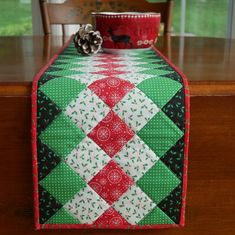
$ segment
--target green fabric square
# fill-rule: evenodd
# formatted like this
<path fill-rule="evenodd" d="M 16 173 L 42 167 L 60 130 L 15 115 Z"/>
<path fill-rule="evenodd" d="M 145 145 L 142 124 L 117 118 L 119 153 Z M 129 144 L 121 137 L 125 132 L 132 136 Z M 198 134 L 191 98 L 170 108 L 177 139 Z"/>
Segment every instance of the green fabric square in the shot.
<path fill-rule="evenodd" d="M 78 174 L 67 165 L 64 163 L 60 163 L 50 174 L 41 181 L 40 180 L 40 185 L 44 187 L 53 197 L 63 205 L 73 198 L 73 196 L 79 192 L 80 190 L 86 186 L 86 184 Z"/>
<path fill-rule="evenodd" d="M 76 65 L 79 64 L 80 61 L 85 61 L 77 58 L 69 58 L 71 57 L 67 58 L 62 56 L 60 57 L 55 61 L 65 63 L 72 64 Z"/>
<path fill-rule="evenodd" d="M 164 224 L 174 224 L 174 223 L 160 208 L 156 207 L 146 216 L 137 224 L 140 225 L 147 225 Z"/>
<path fill-rule="evenodd" d="M 85 135 L 65 114 L 61 113 L 40 135 L 39 137 L 43 143 L 47 145 L 57 156 L 62 157 L 66 157 L 81 141 L 85 136 Z"/>
<path fill-rule="evenodd" d="M 142 63 L 144 64 L 139 64 L 138 67 L 145 69 L 158 69 L 163 67 L 167 65 L 163 64 L 159 63 L 160 64 L 156 63 Z M 156 93 L 156 88 L 155 91 Z"/>
<path fill-rule="evenodd" d="M 57 212 L 48 220 L 47 220 L 45 224 L 80 224 L 80 221 L 74 217 L 68 212 L 63 208 L 62 208 Z"/>
<path fill-rule="evenodd" d="M 80 74 L 83 72 L 74 70 L 66 69 L 62 69 L 64 70 L 51 71 L 45 72 L 46 74 L 58 76 L 68 76 Z"/>
<path fill-rule="evenodd" d="M 162 77 L 155 77 L 157 78 L 152 78 L 145 80 L 138 85 L 137 87 L 145 93 L 158 107 L 162 108 L 168 101 L 172 99 L 175 94 L 179 91 L 182 86 L 181 84 L 171 79 Z"/>
<path fill-rule="evenodd" d="M 156 63 L 157 61 L 161 61 L 161 59 L 156 57 L 156 58 L 153 59 L 145 57 L 141 58 L 143 57 L 138 57 L 140 58 L 134 59 L 132 60 L 136 62 L 151 63 Z"/>
<path fill-rule="evenodd" d="M 80 56 L 76 55 L 60 54 L 57 59 L 56 61 L 64 60 L 68 63 L 71 63 L 81 61 L 87 61 L 87 57 Z"/>
<path fill-rule="evenodd" d="M 160 157 L 164 155 L 183 135 L 184 134 L 167 116 L 161 111 L 160 111 L 137 133 L 140 138 L 155 152 L 158 157 Z"/>
<path fill-rule="evenodd" d="M 80 82 L 74 79 L 68 78 L 61 77 L 54 79 L 50 80 L 40 87 L 40 90 L 45 94 L 52 100 L 61 108 L 65 108 L 71 101 L 77 97 L 80 92 L 86 88 L 86 86 Z M 59 71 L 55 71 L 53 72 L 57 72 Z"/>
<path fill-rule="evenodd" d="M 160 76 L 170 74 L 172 73 L 172 71 L 160 69 L 148 69 L 138 72 L 144 74 L 153 75 Z"/>
<path fill-rule="evenodd" d="M 79 64 L 72 63 L 68 63 L 64 62 L 59 64 L 55 63 L 51 66 L 54 67 L 63 69 L 68 70 L 68 69 L 72 69 L 80 67 L 84 67 L 85 66 L 78 63 Z"/>
<path fill-rule="evenodd" d="M 159 160 L 154 166 L 137 181 L 137 185 L 157 204 L 171 193 L 171 191 L 181 183 L 181 182 L 174 174 L 174 173 L 169 170 L 161 160 Z"/>

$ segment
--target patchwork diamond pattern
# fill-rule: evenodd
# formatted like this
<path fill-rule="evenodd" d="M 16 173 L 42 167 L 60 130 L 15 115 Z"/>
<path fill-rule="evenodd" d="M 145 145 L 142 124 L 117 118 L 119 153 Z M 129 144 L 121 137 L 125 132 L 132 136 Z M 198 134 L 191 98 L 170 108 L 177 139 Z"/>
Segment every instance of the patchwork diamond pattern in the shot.
<path fill-rule="evenodd" d="M 157 75 L 157 77 L 166 75 L 172 73 L 171 71 L 162 69 L 156 69 L 158 70 L 152 69 L 147 69 L 142 71 L 141 71 L 138 73 L 153 75 L 155 75 L 155 78 Z"/>
<path fill-rule="evenodd" d="M 91 224 L 102 214 L 109 208 L 109 205 L 93 190 L 87 185 L 87 186 L 82 189 L 79 193 L 74 196 L 74 198 L 67 202 L 64 207 L 80 221 L 81 223 L 86 224 Z"/>
<path fill-rule="evenodd" d="M 115 162 L 111 161 L 88 183 L 90 187 L 100 195 L 107 202 L 111 205 L 124 193 L 126 192 L 129 187 L 133 184 L 133 182 L 129 176 L 125 174 Z"/>
<path fill-rule="evenodd" d="M 39 185 L 38 189 L 39 193 L 39 207 L 40 219 L 40 223 L 43 224 L 52 216 L 58 211 L 60 210 L 60 209 L 63 205 L 56 200 L 51 194 L 40 185 Z"/>
<path fill-rule="evenodd" d="M 52 100 L 61 108 L 63 108 L 67 106 L 85 87 L 85 85 L 73 79 L 65 78 L 61 77 L 59 78 L 50 80 L 44 85 L 40 87 L 40 90 L 45 94 Z"/>
<path fill-rule="evenodd" d="M 93 223 L 99 227 L 100 226 L 104 226 L 104 227 L 108 225 L 114 226 L 118 227 L 124 225 L 131 225 L 113 208 L 111 207 L 103 213 L 103 214 Z"/>
<path fill-rule="evenodd" d="M 89 182 L 106 164 L 111 160 L 109 156 L 94 142 L 89 138 L 85 137 L 73 151 L 65 158 L 65 162 L 76 172 L 82 177 L 84 181 Z"/>
<path fill-rule="evenodd" d="M 92 72 L 92 74 L 99 74 L 107 76 L 116 76 L 121 74 L 125 74 L 127 72 L 115 69 L 111 70 L 105 69 L 106 70 L 101 70 L 96 72 Z"/>
<path fill-rule="evenodd" d="M 126 66 L 125 64 L 115 63 L 114 62 L 108 63 L 102 63 L 102 64 L 98 62 L 97 63 L 97 64 L 93 66 L 98 67 L 110 70 L 111 69 L 122 68 L 123 66 L 125 70 Z"/>
<path fill-rule="evenodd" d="M 40 180 L 40 185 L 42 185 L 45 189 L 49 191 L 49 193 L 57 199 L 57 200 L 63 204 L 65 203 L 83 188 L 84 188 L 86 184 L 85 183 L 78 174 L 75 173 L 70 167 L 63 163 L 60 163 L 48 176 L 41 181 Z M 62 176 L 66 175 L 66 177 Z M 56 180 L 59 179 L 61 180 Z"/>
<path fill-rule="evenodd" d="M 110 111 L 106 117 L 88 134 L 88 138 L 89 137 L 95 142 L 111 157 L 113 157 L 116 153 L 120 151 L 121 149 L 134 135 L 133 131 L 112 111 Z"/>
<path fill-rule="evenodd" d="M 185 146 L 185 111 L 185 99 L 183 79 L 161 56 L 152 49 L 144 50 L 133 50 L 122 55 L 98 53 L 91 57 L 79 56 L 71 43 L 47 69 L 38 81 L 37 102 L 37 156 L 38 184 L 39 196 L 39 222 L 41 227 L 50 227 L 55 226 L 78 228 L 92 226 L 100 228 L 133 228 L 137 225 L 150 227 L 154 225 L 170 225 L 179 224 L 182 219 L 182 193 Z"/>
<path fill-rule="evenodd" d="M 67 77 L 73 79 L 82 83 L 82 84 L 89 85 L 95 81 L 101 79 L 105 78 L 106 76 L 107 75 L 99 74 L 89 74 L 89 77 L 87 74 L 83 73 L 84 74 L 77 74 L 66 76 Z"/>
<path fill-rule="evenodd" d="M 37 127 L 38 133 L 40 136 L 41 131 L 43 131 L 54 119 L 61 111 L 58 106 L 54 104 L 44 93 L 39 90 L 38 91 L 37 95 L 38 99 L 37 106 L 38 110 L 37 121 Z M 48 114 L 49 112 L 49 116 Z"/>
<path fill-rule="evenodd" d="M 73 71 L 77 71 L 79 73 L 83 73 L 88 74 L 92 73 L 93 74 L 98 72 L 102 70 L 98 67 L 96 67 L 91 64 L 87 64 L 86 66 L 79 66 L 72 69 Z"/>
<path fill-rule="evenodd" d="M 130 176 L 136 181 L 150 169 L 158 160 L 159 159 L 153 151 L 136 135 L 135 135 L 132 140 L 127 143 L 117 155 L 113 157 L 113 159 L 123 170 L 125 172 Z"/>
<path fill-rule="evenodd" d="M 74 75 L 79 73 L 83 73 L 80 71 L 71 70 L 69 69 L 66 70 L 62 69 L 64 70 L 51 71 L 47 71 L 46 74 L 54 76 L 53 75 L 61 76 L 61 77 Z"/>
<path fill-rule="evenodd" d="M 180 180 L 160 161 L 159 161 L 143 176 L 142 177 L 138 182 L 137 180 L 137 185 L 145 192 L 146 192 L 151 199 L 155 202 L 158 203 L 176 187 L 180 184 Z"/>
<path fill-rule="evenodd" d="M 142 225 L 148 224 L 150 225 L 159 224 L 174 224 L 174 220 L 173 222 L 160 208 L 157 207 L 155 208 L 145 217 L 137 224 Z"/>
<path fill-rule="evenodd" d="M 161 77 L 156 77 L 158 78 L 154 78 L 143 81 L 142 83 L 138 85 L 138 88 L 146 94 L 154 103 L 158 105 L 159 108 L 162 108 L 176 93 L 182 86 L 181 84 L 175 81 Z M 156 92 L 156 87 L 158 88 L 158 92 Z"/>
<path fill-rule="evenodd" d="M 41 180 L 45 177 L 60 163 L 61 159 L 51 150 L 46 146 L 48 145 L 43 144 L 40 139 L 38 139 L 37 146 L 38 150 L 39 148 L 38 155 L 38 167 L 39 171 L 38 172 L 38 176 L 39 180 Z"/>
<path fill-rule="evenodd" d="M 61 208 L 58 212 L 51 217 L 46 223 L 47 224 L 65 224 L 63 223 L 70 224 L 80 224 L 80 221 L 76 218 L 73 216 L 71 216 L 73 215 L 63 208 Z"/>
<path fill-rule="evenodd" d="M 153 118 L 160 110 L 157 105 L 150 100 L 146 95 L 137 88 L 135 88 L 130 91 L 114 108 L 115 113 L 118 114 L 127 125 L 135 131 L 138 131 L 143 128 L 145 124 L 149 122 L 151 118 Z"/>
<path fill-rule="evenodd" d="M 126 80 L 137 86 L 138 84 L 147 79 L 153 78 L 156 76 L 149 74 L 140 74 L 142 73 L 137 74 L 133 72 L 128 72 L 130 73 L 118 74 L 120 75 L 115 75 L 115 77 L 117 77 L 121 79 Z"/>
<path fill-rule="evenodd" d="M 96 94 L 89 89 L 86 89 L 81 92 L 77 98 L 70 103 L 68 105 L 64 112 L 76 125 L 86 133 L 88 133 L 106 116 L 110 110 Z"/>
<path fill-rule="evenodd" d="M 138 132 L 138 136 L 160 157 L 164 155 L 169 148 L 173 145 L 183 136 L 183 132 L 177 127 L 174 124 L 161 110 L 154 118 L 148 122 L 144 128 Z"/>
<path fill-rule="evenodd" d="M 108 78 L 101 79 L 92 83 L 89 87 L 94 93 L 98 96 L 111 108 L 113 108 L 130 90 L 134 88 L 134 85 L 127 81 L 114 77 L 106 77 Z"/>
<path fill-rule="evenodd" d="M 130 189 L 117 200 L 113 205 L 114 208 L 131 224 L 138 224 L 138 222 L 146 216 L 156 205 L 140 188 L 133 185 Z"/>
<path fill-rule="evenodd" d="M 71 122 L 69 118 L 67 117 L 62 113 L 57 117 L 45 131 L 41 133 L 39 137 L 44 144 L 45 144 L 51 149 L 60 157 L 64 157 L 68 155 L 80 142 L 85 136 L 83 132 L 78 128 L 77 128 L 75 124 Z"/>

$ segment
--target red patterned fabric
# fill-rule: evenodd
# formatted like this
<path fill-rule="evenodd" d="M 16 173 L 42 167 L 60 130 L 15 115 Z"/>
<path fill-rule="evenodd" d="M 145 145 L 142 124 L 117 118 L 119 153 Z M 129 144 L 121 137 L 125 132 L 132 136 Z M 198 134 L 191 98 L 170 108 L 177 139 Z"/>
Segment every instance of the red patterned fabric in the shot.
<path fill-rule="evenodd" d="M 88 138 L 89 137 L 95 142 L 111 157 L 112 157 L 118 152 L 119 152 L 122 147 L 134 136 L 134 132 L 112 111 L 110 111 L 106 117 L 88 134 Z"/>
<path fill-rule="evenodd" d="M 103 213 L 103 214 L 93 223 L 99 227 L 100 226 L 107 226 L 105 225 L 115 226 L 119 227 L 123 225 L 131 225 L 113 208 L 111 207 Z"/>
<path fill-rule="evenodd" d="M 94 189 L 101 197 L 111 205 L 124 193 L 127 191 L 130 186 L 134 184 L 134 183 L 130 177 L 122 171 L 120 167 L 113 161 L 110 161 L 96 176 L 92 178 L 92 180 L 88 183 L 90 187 Z"/>
<path fill-rule="evenodd" d="M 108 78 L 101 79 L 94 82 L 89 86 L 90 89 L 95 92 L 97 96 L 98 96 L 111 108 L 115 106 L 133 87 L 134 89 L 134 85 L 127 81 L 114 77 L 106 77 Z"/>

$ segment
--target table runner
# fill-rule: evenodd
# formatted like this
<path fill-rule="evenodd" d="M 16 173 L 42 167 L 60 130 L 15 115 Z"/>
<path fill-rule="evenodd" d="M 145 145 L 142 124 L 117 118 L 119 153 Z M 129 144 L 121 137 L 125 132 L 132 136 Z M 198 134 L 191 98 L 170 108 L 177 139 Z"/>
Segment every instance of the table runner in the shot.
<path fill-rule="evenodd" d="M 61 49 L 39 73 L 34 79 L 32 94 L 32 138 L 35 224 L 37 229 L 44 228 L 84 228 L 141 229 L 175 227 L 184 226 L 184 218 L 187 174 L 187 162 L 189 127 L 189 97 L 187 81 L 186 77 L 154 47 L 147 50 L 132 50 L 122 55 L 99 53 L 90 57 L 78 55 L 71 40 Z"/>

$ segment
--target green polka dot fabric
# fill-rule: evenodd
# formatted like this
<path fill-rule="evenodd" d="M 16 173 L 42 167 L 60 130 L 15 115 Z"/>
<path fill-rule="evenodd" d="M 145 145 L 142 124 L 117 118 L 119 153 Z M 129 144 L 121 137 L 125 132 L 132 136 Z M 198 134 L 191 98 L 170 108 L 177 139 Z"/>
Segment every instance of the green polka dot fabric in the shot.
<path fill-rule="evenodd" d="M 78 219 L 74 217 L 63 208 L 61 208 L 58 212 L 53 215 L 47 222 L 47 223 L 52 224 L 63 224 L 65 220 L 67 224 L 80 224 L 79 220 Z"/>
<path fill-rule="evenodd" d="M 70 120 L 65 114 L 61 113 L 47 128 L 46 130 L 42 132 L 39 136 L 40 140 L 44 143 L 56 154 L 61 157 L 66 157 L 79 143 L 85 136 L 85 134 L 78 128 L 77 128 L 75 124 L 70 121 Z"/>
<path fill-rule="evenodd" d="M 155 208 L 143 219 L 139 222 L 139 225 L 145 225 L 147 224 L 151 225 L 160 224 L 174 224 L 174 220 L 173 222 L 160 208 L 157 207 Z"/>
<path fill-rule="evenodd" d="M 156 152 L 159 157 L 163 156 L 170 148 L 185 134 L 163 113 L 165 112 L 161 111 L 155 115 L 137 134 L 146 144 Z"/>
<path fill-rule="evenodd" d="M 72 79 L 62 77 L 58 77 L 60 78 L 50 80 L 43 86 L 40 89 L 43 93 L 49 97 L 55 103 L 61 108 L 65 108 L 76 96 L 80 92 L 84 89 L 86 88 L 86 86 L 78 81 L 76 81 Z"/>
<path fill-rule="evenodd" d="M 99 53 L 92 56 L 84 56 L 78 55 L 72 41 L 69 41 L 60 53 L 36 77 L 33 84 L 32 99 L 32 135 L 33 157 L 35 225 L 37 229 L 50 228 L 58 229 L 63 228 L 74 229 L 91 228 L 114 229 L 157 229 L 169 227 L 179 227 L 184 225 L 184 218 L 187 172 L 187 160 L 189 129 L 189 96 L 186 78 L 176 67 L 154 48 L 143 50 L 130 50 L 123 54 L 113 54 Z"/>
<path fill-rule="evenodd" d="M 172 96 L 174 96 L 179 90 L 182 86 L 181 84 L 173 80 L 168 79 L 164 77 L 159 77 L 158 79 L 154 79 L 154 78 L 146 80 L 139 84 L 137 87 L 142 91 L 155 103 L 161 108 L 167 103 L 168 103 Z M 158 92 L 156 92 L 156 87 L 158 90 Z"/>
<path fill-rule="evenodd" d="M 173 174 L 171 174 L 170 169 L 166 167 L 164 163 L 159 160 L 155 165 L 138 180 L 136 184 L 142 189 L 146 192 L 148 192 L 148 195 L 157 203 L 161 202 L 162 199 L 172 191 L 172 188 L 174 188 L 180 184 L 180 180 Z"/>
<path fill-rule="evenodd" d="M 48 176 L 43 179 L 40 183 L 43 187 L 45 189 L 56 198 L 59 202 L 63 204 L 65 203 L 74 196 L 76 192 L 77 192 L 81 189 L 86 186 L 85 182 L 82 179 L 82 178 L 67 165 L 63 163 L 60 163 Z"/>

